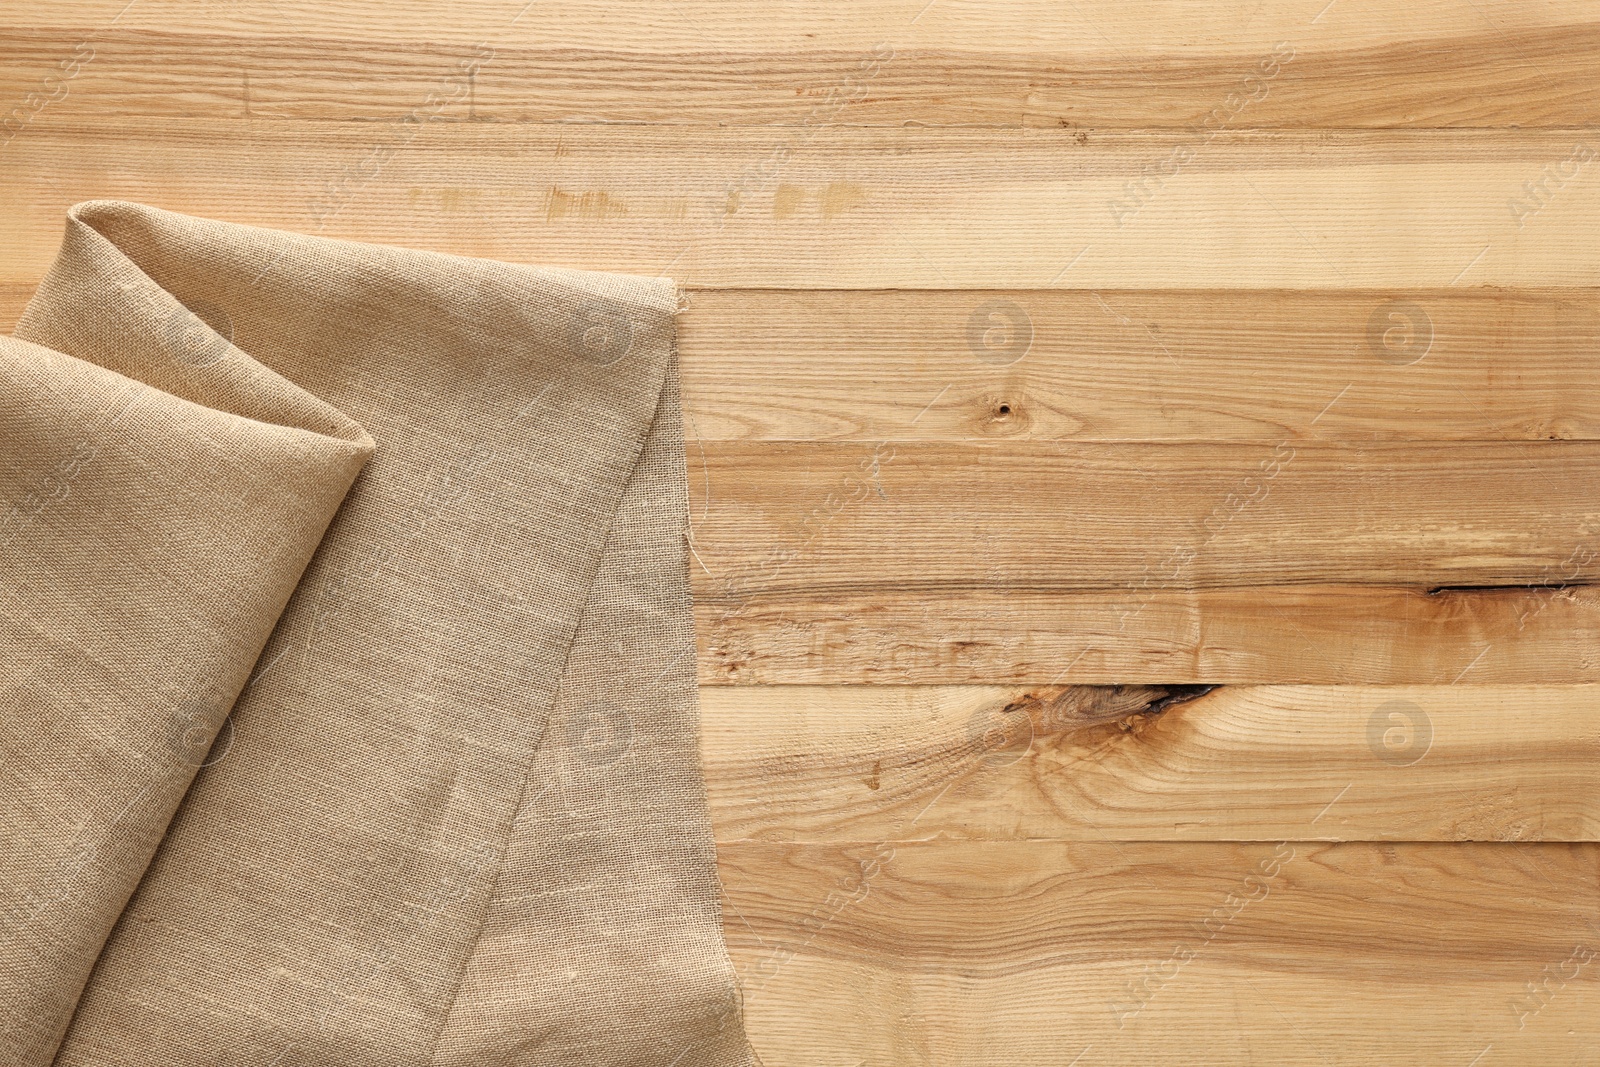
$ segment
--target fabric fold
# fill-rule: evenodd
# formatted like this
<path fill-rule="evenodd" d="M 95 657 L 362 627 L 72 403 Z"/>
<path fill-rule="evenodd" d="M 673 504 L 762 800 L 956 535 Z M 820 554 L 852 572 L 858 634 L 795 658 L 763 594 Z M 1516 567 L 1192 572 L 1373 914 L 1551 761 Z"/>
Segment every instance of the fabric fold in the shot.
<path fill-rule="evenodd" d="M 677 290 L 667 281 L 529 267 L 252 229 L 111 201 L 74 207 L 60 254 L 0 355 L 0 657 L 0 747 L 6 798 L 0 864 L 0 1062 L 82 1064 L 750 1063 L 723 941 L 713 854 L 698 763 L 693 640 L 685 561 L 686 494 L 673 348 Z"/>

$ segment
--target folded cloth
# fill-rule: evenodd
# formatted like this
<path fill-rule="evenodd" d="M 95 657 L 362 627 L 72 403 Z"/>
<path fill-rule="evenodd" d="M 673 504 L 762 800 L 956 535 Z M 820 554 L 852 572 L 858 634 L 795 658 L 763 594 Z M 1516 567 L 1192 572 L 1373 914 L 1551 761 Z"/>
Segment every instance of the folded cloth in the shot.
<path fill-rule="evenodd" d="M 294 235 L 102 200 L 71 209 L 61 251 L 0 357 L 0 1064 L 92 1065 L 749 1064 L 735 982 L 722 939 L 714 855 L 698 761 L 694 642 L 685 562 L 686 484 L 674 345 L 677 292 L 669 281 L 524 266 Z"/>

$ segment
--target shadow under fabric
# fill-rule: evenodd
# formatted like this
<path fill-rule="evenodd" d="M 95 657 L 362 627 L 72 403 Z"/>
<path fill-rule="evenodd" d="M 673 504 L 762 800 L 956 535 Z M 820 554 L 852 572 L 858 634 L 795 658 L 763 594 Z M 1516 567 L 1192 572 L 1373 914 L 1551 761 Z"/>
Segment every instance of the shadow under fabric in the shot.
<path fill-rule="evenodd" d="M 0 1063 L 31 1065 L 743 1065 L 751 1062 L 721 927 L 714 855 L 698 761 L 694 639 L 685 561 L 686 485 L 674 345 L 675 288 L 667 281 L 523 266 L 291 235 L 110 201 L 74 207 L 60 254 L 0 357 Z"/>

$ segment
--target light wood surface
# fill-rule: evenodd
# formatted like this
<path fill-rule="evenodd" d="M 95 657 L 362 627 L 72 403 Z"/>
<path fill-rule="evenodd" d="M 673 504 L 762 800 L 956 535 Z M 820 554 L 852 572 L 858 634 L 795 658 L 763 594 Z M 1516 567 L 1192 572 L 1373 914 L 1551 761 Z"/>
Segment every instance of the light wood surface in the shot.
<path fill-rule="evenodd" d="M 730 912 L 727 930 L 744 968 L 750 1032 L 768 1062 L 1067 1064 L 1073 1062 L 1220 1064 L 1459 1063 L 1580 1063 L 1592 1049 L 1595 892 L 1596 845 L 1326 844 L 1295 842 L 1214 845 L 1022 841 L 850 847 L 736 843 L 723 848 Z M 797 923 L 795 897 L 810 902 Z"/>
<path fill-rule="evenodd" d="M 111 196 L 234 221 L 502 259 L 675 277 L 690 296 L 680 320 L 707 780 L 749 1032 L 765 1066 L 1594 1064 L 1600 1029 L 1600 502 L 1600 9 L 1586 0 L 1073 0 L 821 2 L 526 0 L 73 1 L 8 11 L 0 42 L 0 322 L 9 329 L 53 256 L 70 203 Z"/>
<path fill-rule="evenodd" d="M 727 686 L 703 690 L 704 751 L 718 839 L 730 842 L 827 844 L 1042 841 L 1595 841 L 1600 830 L 1600 686 L 1127 686 L 1123 687 Z"/>
<path fill-rule="evenodd" d="M 1398 300 L 1420 286 L 1591 286 L 1600 270 L 1600 247 L 1586 237 L 1600 226 L 1595 160 L 1572 159 L 1585 134 L 1568 130 L 1227 130 L 1211 136 L 1175 130 L 1098 130 L 1085 141 L 1068 129 L 852 126 L 757 127 L 472 121 L 460 100 L 415 123 L 362 121 L 86 115 L 69 122 L 70 104 L 93 86 L 92 63 L 0 153 L 17 204 L 5 281 L 13 285 L 46 266 L 62 202 L 98 195 L 166 200 L 190 211 L 333 236 L 604 270 L 666 275 L 696 287 L 877 289 L 1198 288 L 1387 289 Z M 1507 205 L 1548 169 L 1574 172 L 1563 182 L 1547 179 L 1539 210 L 1519 216 Z M 456 60 L 442 63 L 441 101 L 451 94 Z M 1125 187 L 1142 179 L 1142 198 Z"/>
<path fill-rule="evenodd" d="M 1588 358 L 1600 337 L 1600 295 L 1587 288 L 1502 290 L 1464 287 L 1409 290 L 1400 301 L 1385 291 L 1176 289 L 1154 290 L 699 290 L 680 320 L 682 346 L 700 357 L 684 365 L 685 398 L 693 435 L 705 441 L 1115 441 L 1333 442 L 1590 439 L 1600 436 L 1600 368 Z M 1003 304 L 991 352 L 965 343 L 973 313 Z M 1007 365 L 1022 339 L 1004 330 L 1019 311 L 1029 348 Z M 1426 334 L 1426 357 L 1408 365 L 1398 364 L 1423 346 L 1425 335 L 1404 333 L 1409 314 Z M 986 334 L 997 324 L 982 316 Z"/>

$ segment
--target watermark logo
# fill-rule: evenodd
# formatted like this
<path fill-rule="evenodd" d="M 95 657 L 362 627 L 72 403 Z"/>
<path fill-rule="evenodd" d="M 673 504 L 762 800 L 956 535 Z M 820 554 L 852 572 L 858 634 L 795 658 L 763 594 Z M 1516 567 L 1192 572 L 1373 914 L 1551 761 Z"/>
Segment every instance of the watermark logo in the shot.
<path fill-rule="evenodd" d="M 1136 176 L 1124 182 L 1120 196 L 1108 200 L 1106 204 L 1117 227 L 1121 228 L 1157 195 L 1165 185 L 1197 158 L 1199 151 L 1232 125 L 1245 109 L 1266 99 L 1270 92 L 1271 84 L 1281 73 L 1284 66 L 1296 59 L 1297 51 L 1290 42 L 1280 42 L 1269 55 L 1262 57 L 1255 66 L 1241 76 L 1234 90 L 1190 128 L 1190 137 L 1179 143 L 1163 158 L 1147 162 L 1140 167 Z"/>
<path fill-rule="evenodd" d="M 1537 980 L 1525 983 L 1523 994 L 1512 1001 L 1512 1009 L 1517 1018 L 1518 1030 L 1524 1029 L 1529 1021 L 1543 1010 L 1572 982 L 1580 977 L 1584 969 L 1597 958 L 1596 950 L 1579 943 L 1560 964 L 1547 964 L 1540 973 Z"/>
<path fill-rule="evenodd" d="M 604 768 L 613 766 L 622 760 L 632 748 L 634 734 L 631 718 L 626 709 L 607 701 L 582 705 L 574 709 L 567 725 L 567 738 L 575 759 L 586 766 Z"/>
<path fill-rule="evenodd" d="M 233 326 L 231 318 L 225 310 L 204 300 L 193 300 L 189 306 L 179 305 L 167 317 L 162 327 L 163 344 L 174 360 L 195 367 L 209 366 L 224 358 L 232 348 Z"/>
<path fill-rule="evenodd" d="M 999 366 L 1007 366 L 1017 362 L 1027 355 L 1034 338 L 1034 331 L 1030 316 L 1020 305 L 1008 300 L 994 300 L 981 304 L 972 311 L 967 324 L 967 343 L 971 352 L 981 361 Z"/>
<path fill-rule="evenodd" d="M 1413 365 L 1427 355 L 1434 341 L 1434 331 L 1430 316 L 1422 306 L 1412 301 L 1390 300 L 1376 307 L 1369 317 L 1367 328 L 1367 343 L 1369 351 L 1378 359 L 1396 366 Z"/>
<path fill-rule="evenodd" d="M 967 748 L 973 752 L 973 761 L 986 767 L 1003 767 L 1015 764 L 1029 752 L 1034 738 L 1034 722 L 1025 705 L 1011 704 L 998 707 L 992 705 L 980 708 L 969 717 L 965 729 Z"/>
<path fill-rule="evenodd" d="M 1537 179 L 1524 181 L 1518 195 L 1507 198 L 1508 209 L 1518 228 L 1523 228 L 1528 220 L 1544 209 L 1567 184 L 1577 178 L 1585 166 L 1596 158 L 1596 150 L 1587 144 L 1579 141 L 1566 157 L 1546 165 Z"/>
<path fill-rule="evenodd" d="M 858 61 L 856 76 L 846 75 L 839 84 L 829 89 L 799 124 L 800 133 L 772 150 L 761 163 L 745 166 L 737 181 L 728 183 L 711 205 L 719 229 L 726 225 L 727 220 L 739 211 L 746 197 L 774 182 L 797 150 L 810 142 L 820 131 L 828 129 L 845 109 L 868 100 L 870 93 L 865 83 L 876 78 L 895 57 L 895 48 L 887 42 L 880 42 Z"/>
<path fill-rule="evenodd" d="M 1296 856 L 1296 848 L 1286 841 L 1277 843 L 1271 855 L 1260 860 L 1249 874 L 1212 909 L 1192 925 L 1190 937 L 1177 944 L 1165 958 L 1154 963 L 1145 963 L 1137 980 L 1127 983 L 1125 1000 L 1111 1002 L 1109 1006 L 1120 1030 L 1148 1006 L 1159 992 L 1176 980 L 1189 963 L 1196 959 L 1213 941 L 1230 927 L 1247 908 L 1266 899 L 1278 883 L 1284 869 Z"/>
<path fill-rule="evenodd" d="M 464 99 L 470 99 L 477 73 L 496 57 L 496 48 L 486 43 L 479 43 L 473 47 L 473 56 L 458 60 L 450 73 L 442 79 L 438 90 L 429 92 L 421 103 L 395 122 L 385 124 L 388 139 L 373 146 L 356 162 L 343 167 L 338 174 L 324 183 L 323 193 L 308 203 L 320 232 L 334 216 L 343 210 L 366 184 L 376 178 L 397 153 L 415 138 L 424 124 L 438 118 L 445 109 Z"/>
<path fill-rule="evenodd" d="M 234 729 L 231 717 L 224 717 L 220 725 L 212 726 L 213 720 L 226 713 L 212 702 L 201 700 L 191 700 L 180 705 L 173 714 L 170 736 L 171 754 L 180 766 L 198 769 L 215 765 L 227 757 L 234 740 Z"/>
<path fill-rule="evenodd" d="M 59 74 L 53 72 L 45 75 L 37 88 L 26 95 L 21 102 L 0 118 L 0 147 L 8 144 L 46 107 L 65 98 L 68 94 L 68 82 L 76 78 L 95 57 L 95 48 L 87 41 L 79 41 L 74 45 L 71 55 L 59 61 L 56 68 Z"/>
<path fill-rule="evenodd" d="M 1368 747 L 1377 758 L 1393 766 L 1402 767 L 1410 766 L 1420 761 L 1430 750 L 1433 737 L 1430 717 L 1419 705 L 1407 700 L 1392 700 L 1376 708 L 1369 718 L 1366 731 Z"/>
<path fill-rule="evenodd" d="M 634 326 L 631 318 L 620 305 L 607 300 L 591 299 L 573 310 L 569 322 L 569 340 L 571 348 L 580 358 L 593 365 L 601 367 L 609 366 L 621 360 L 631 349 L 634 336 Z"/>

